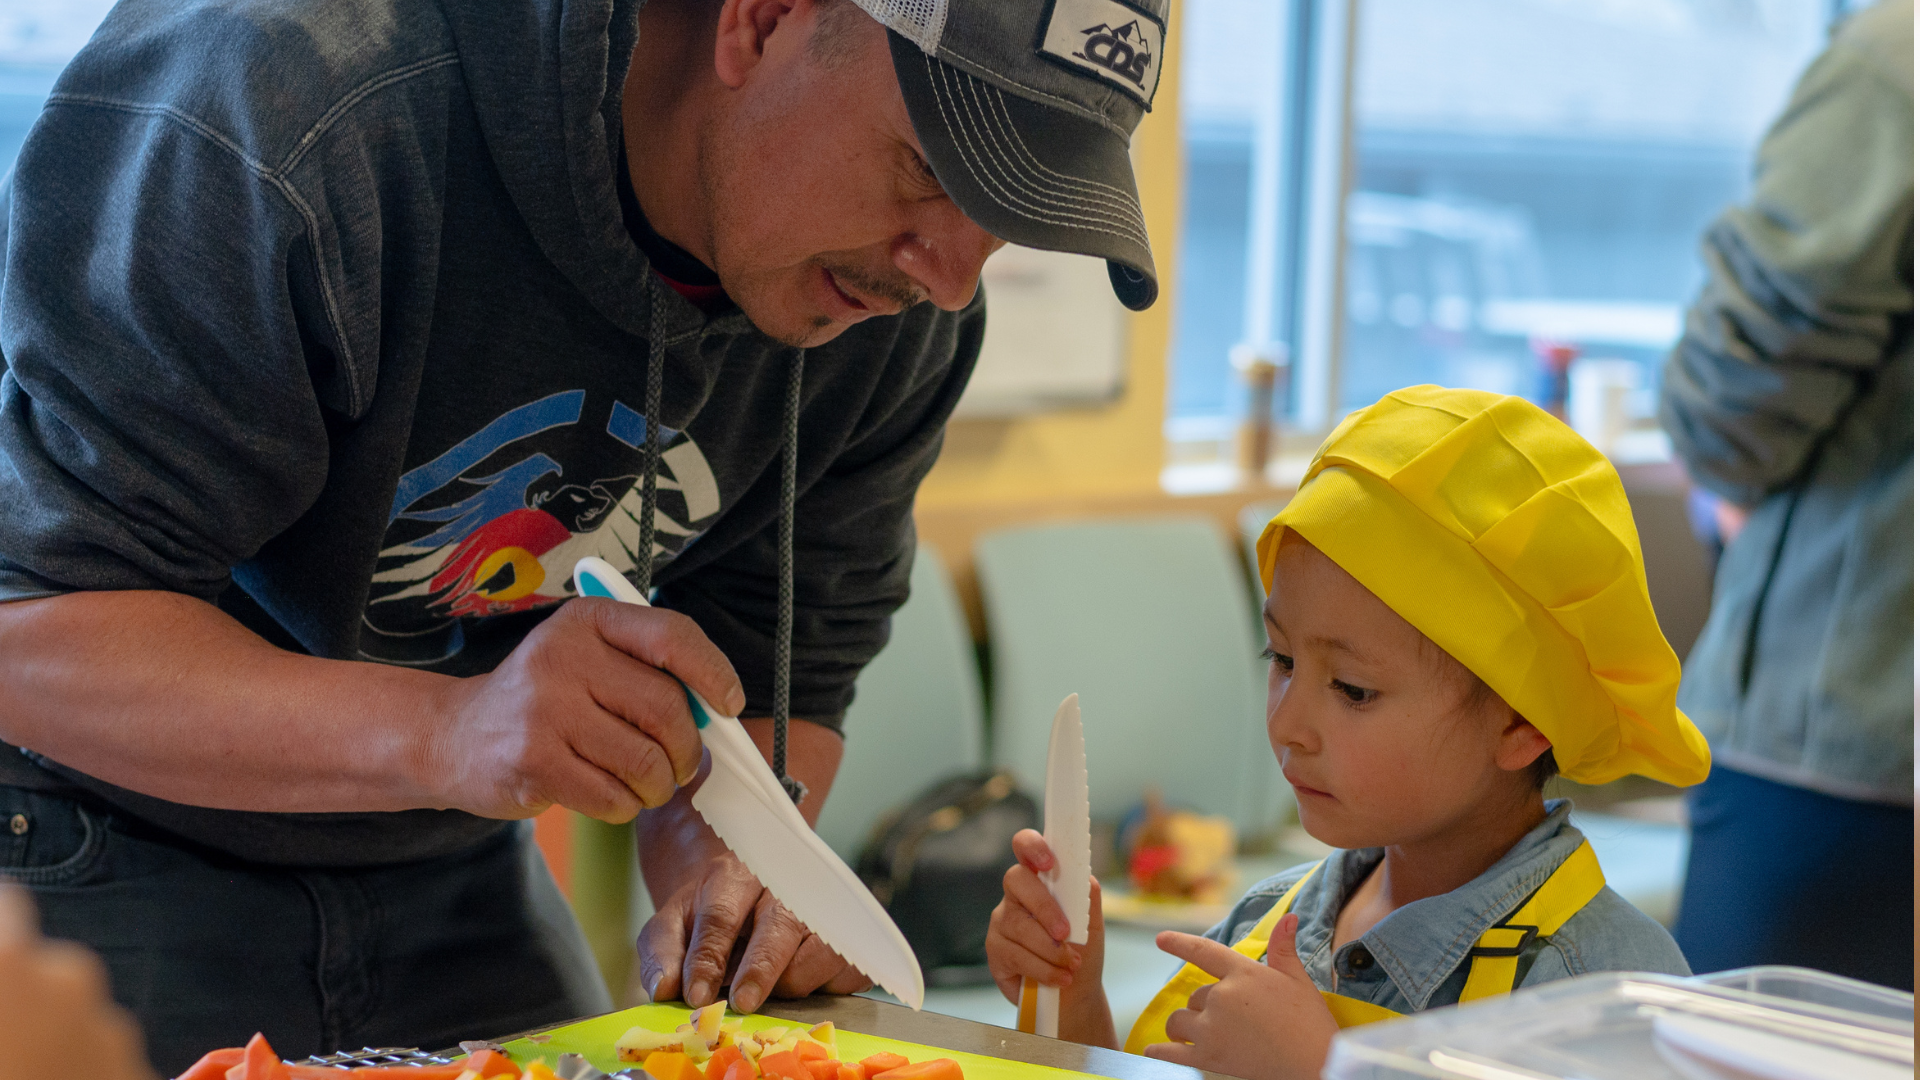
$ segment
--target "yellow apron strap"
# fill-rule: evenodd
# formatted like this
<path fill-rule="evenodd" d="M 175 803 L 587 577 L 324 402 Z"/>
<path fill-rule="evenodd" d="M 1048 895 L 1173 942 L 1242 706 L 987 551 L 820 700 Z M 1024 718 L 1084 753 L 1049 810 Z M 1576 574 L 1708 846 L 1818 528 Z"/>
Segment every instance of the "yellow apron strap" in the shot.
<path fill-rule="evenodd" d="M 1164 1025 L 1172 1014 L 1185 1006 L 1195 990 L 1218 980 L 1195 965 L 1186 964 L 1154 997 L 1131 1029 L 1123 1049 L 1128 1053 L 1142 1054 L 1147 1045 L 1169 1041 Z M 1292 886 L 1258 922 L 1245 938 L 1231 947 L 1254 960 L 1264 956 L 1269 938 L 1280 920 L 1290 909 L 1298 893 L 1322 864 L 1317 864 Z"/>
<path fill-rule="evenodd" d="M 1557 868 L 1545 883 L 1501 923 L 1489 928 L 1470 951 L 1471 963 L 1467 981 L 1460 998 L 1461 1003 L 1507 994 L 1513 990 L 1518 979 L 1517 959 L 1534 939 L 1555 933 L 1605 887 L 1605 877 L 1591 845 L 1585 842 Z"/>
<path fill-rule="evenodd" d="M 1404 1015 L 1379 1005 L 1328 991 L 1320 991 L 1339 1028 L 1343 1029 L 1400 1017 Z"/>

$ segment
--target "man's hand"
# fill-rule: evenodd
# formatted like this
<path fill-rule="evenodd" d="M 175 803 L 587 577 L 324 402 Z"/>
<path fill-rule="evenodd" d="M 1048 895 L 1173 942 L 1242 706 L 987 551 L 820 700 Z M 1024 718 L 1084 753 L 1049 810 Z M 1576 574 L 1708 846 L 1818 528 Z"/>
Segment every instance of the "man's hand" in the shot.
<path fill-rule="evenodd" d="M 48 1077 L 82 1074 L 102 1080 L 153 1080 L 153 1071 L 145 1059 L 141 1032 L 130 1016 L 109 998 L 105 968 L 94 954 L 70 942 L 49 942 L 39 936 L 33 905 L 24 889 L 0 882 L 0 1039 L 8 1048 L 0 1058 L 0 1080 L 43 1080 Z"/>
<path fill-rule="evenodd" d="M 487 817 L 524 819 L 556 803 L 607 822 L 626 822 L 645 809 L 661 806 L 696 775 L 703 749 L 678 678 L 730 715 L 744 707 L 744 693 L 728 660 L 684 614 L 596 598 L 571 600 L 536 628 L 494 672 L 456 682 L 449 689 L 444 722 L 431 726 L 419 755 L 421 781 L 439 803 Z"/>
<path fill-rule="evenodd" d="M 1172 1013 L 1165 1027 L 1172 1041 L 1146 1047 L 1147 1056 L 1188 1066 L 1256 1080 L 1312 1080 L 1321 1074 L 1337 1026 L 1320 993 L 1300 963 L 1294 944 L 1299 916 L 1290 912 L 1280 920 L 1270 941 L 1266 964 L 1253 960 L 1216 941 L 1176 932 L 1160 933 L 1155 941 L 1163 951 L 1199 967 L 1219 980 L 1195 991 L 1186 1008 Z"/>
<path fill-rule="evenodd" d="M 830 949 L 762 887 L 730 851 L 710 859 L 704 874 L 684 884 L 647 923 L 639 940 L 643 983 L 653 1001 L 681 999 L 691 1007 L 701 1007 L 725 996 L 736 1011 L 753 1012 L 770 996 L 793 999 L 813 993 L 852 994 L 870 988 L 872 982 Z"/>
<path fill-rule="evenodd" d="M 866 989 L 872 983 L 824 945 L 768 894 L 690 805 L 701 780 L 682 788 L 666 806 L 643 813 L 636 823 L 642 872 L 657 908 L 638 939 L 641 979 L 652 1000 L 682 999 L 697 1008 L 726 994 L 737 1011 L 752 1012 L 770 996 L 797 997 L 816 992 L 847 994 Z M 822 725 L 796 720 L 789 728 L 789 772 L 809 789 L 798 809 L 810 825 L 817 821 L 845 748 L 838 734 Z M 749 719 L 741 722 L 763 754 L 771 756 L 772 721 Z"/>

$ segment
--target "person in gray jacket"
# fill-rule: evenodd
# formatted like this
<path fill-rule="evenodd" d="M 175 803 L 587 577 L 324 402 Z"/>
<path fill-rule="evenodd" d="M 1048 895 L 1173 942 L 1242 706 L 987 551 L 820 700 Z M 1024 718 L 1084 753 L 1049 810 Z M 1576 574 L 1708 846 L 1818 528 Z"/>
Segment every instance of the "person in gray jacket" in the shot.
<path fill-rule="evenodd" d="M 1679 702 L 1712 742 L 1715 769 L 1691 797 L 1692 848 L 1675 936 L 1696 971 L 1769 963 L 1804 965 L 1906 988 L 1912 987 L 1913 725 L 1913 2 L 1891 0 L 1851 16 L 1804 75 L 1759 151 L 1751 200 L 1720 217 L 1703 242 L 1709 277 L 1665 370 L 1661 418 L 1695 482 L 1724 502 L 1718 516 L 1726 543 L 1709 621 L 1689 658 Z"/>

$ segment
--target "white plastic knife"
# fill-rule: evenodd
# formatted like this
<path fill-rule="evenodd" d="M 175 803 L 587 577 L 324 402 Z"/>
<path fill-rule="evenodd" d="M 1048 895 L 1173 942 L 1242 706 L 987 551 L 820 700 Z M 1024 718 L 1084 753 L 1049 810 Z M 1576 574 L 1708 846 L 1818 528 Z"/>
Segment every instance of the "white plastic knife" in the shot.
<path fill-rule="evenodd" d="M 901 1001 L 918 1011 L 924 1003 L 924 987 L 920 966 L 910 945 L 868 889 L 805 821 L 738 720 L 722 714 L 690 688 L 685 688 L 690 708 L 713 764 L 709 775 L 692 800 L 693 807 L 768 890 L 831 949 Z M 642 605 L 649 603 L 624 576 L 600 558 L 588 557 L 577 562 L 574 577 L 577 593 Z"/>
<path fill-rule="evenodd" d="M 1091 848 L 1089 799 L 1084 737 L 1077 693 L 1068 695 L 1057 710 L 1050 735 L 1044 809 L 1044 835 L 1054 856 L 1054 867 L 1040 876 L 1068 918 L 1068 942 L 1084 945 L 1088 940 L 1090 913 Z M 1018 1023 L 1021 1030 L 1057 1039 L 1059 1019 L 1059 988 L 1025 982 Z"/>

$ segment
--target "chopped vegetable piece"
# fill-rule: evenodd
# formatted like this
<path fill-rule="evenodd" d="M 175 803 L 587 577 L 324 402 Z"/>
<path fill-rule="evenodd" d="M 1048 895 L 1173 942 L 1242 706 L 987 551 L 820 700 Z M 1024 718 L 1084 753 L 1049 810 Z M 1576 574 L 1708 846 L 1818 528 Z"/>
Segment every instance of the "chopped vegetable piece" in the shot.
<path fill-rule="evenodd" d="M 839 1065 L 836 1080 L 867 1080 L 867 1071 L 862 1064 L 856 1062 L 850 1063 L 844 1062 Z"/>
<path fill-rule="evenodd" d="M 227 1075 L 234 1080 L 291 1080 L 287 1068 L 273 1051 L 262 1033 L 256 1033 L 249 1041 L 242 1054 L 241 1063 L 230 1068 Z"/>
<path fill-rule="evenodd" d="M 705 1080 L 700 1071 L 685 1053 L 674 1051 L 657 1051 L 648 1057 L 643 1067 L 645 1072 L 657 1080 Z"/>
<path fill-rule="evenodd" d="M 770 1051 L 761 1057 L 759 1064 L 763 1077 L 773 1078 L 777 1077 L 786 1080 L 814 1080 L 813 1074 L 807 1070 L 794 1052 L 784 1051 Z"/>
<path fill-rule="evenodd" d="M 556 1074 L 543 1058 L 531 1062 L 523 1073 L 521 1080 L 557 1080 Z"/>
<path fill-rule="evenodd" d="M 475 1071 L 483 1078 L 498 1076 L 518 1077 L 520 1070 L 505 1054 L 497 1050 L 487 1049 L 472 1055 L 459 1062 L 464 1068 Z"/>
<path fill-rule="evenodd" d="M 863 1059 L 859 1062 L 865 1069 L 869 1077 L 874 1077 L 883 1072 L 904 1066 L 909 1063 L 908 1059 L 901 1055 L 889 1052 L 880 1052 Z"/>
<path fill-rule="evenodd" d="M 762 1029 L 754 1034 L 756 1039 L 766 1045 L 771 1045 L 785 1038 L 790 1029 L 785 1026 L 775 1026 Z"/>
<path fill-rule="evenodd" d="M 641 1026 L 633 1026 L 615 1042 L 618 1058 L 623 1062 L 645 1062 L 654 1052 L 682 1048 L 684 1038 L 683 1034 L 658 1032 Z"/>
<path fill-rule="evenodd" d="M 718 1038 L 727 1003 L 724 999 L 712 1003 L 694 1013 L 693 1018 L 696 1029 L 704 1040 L 711 1044 Z"/>
<path fill-rule="evenodd" d="M 937 1058 L 921 1062 L 906 1065 L 875 1075 L 872 1080 L 965 1080 L 959 1063 L 951 1059 Z"/>
<path fill-rule="evenodd" d="M 831 1056 L 827 1047 L 809 1038 L 798 1043 L 795 1049 L 796 1054 L 802 1062 L 828 1060 Z"/>
<path fill-rule="evenodd" d="M 809 1037 L 826 1046 L 830 1052 L 831 1057 L 838 1058 L 835 1027 L 831 1021 L 824 1021 L 810 1029 L 808 1033 Z"/>
<path fill-rule="evenodd" d="M 714 1052 L 706 1064 L 704 1072 L 705 1080 L 723 1080 L 731 1064 L 745 1060 L 740 1050 L 731 1044 L 719 1048 Z"/>
<path fill-rule="evenodd" d="M 710 1056 L 712 1051 L 706 1040 L 696 1031 L 688 1031 L 682 1034 L 681 1050 L 696 1064 L 703 1064 Z"/>
<path fill-rule="evenodd" d="M 757 1080 L 758 1075 L 752 1062 L 744 1059 L 735 1062 L 727 1068 L 722 1080 Z"/>
<path fill-rule="evenodd" d="M 814 1059 L 801 1062 L 804 1067 L 810 1072 L 814 1080 L 837 1080 L 840 1061 L 829 1059 Z"/>
<path fill-rule="evenodd" d="M 241 1048 L 225 1048 L 210 1051 L 191 1067 L 180 1075 L 176 1080 L 222 1080 L 230 1069 L 241 1064 L 245 1056 L 245 1050 Z"/>

